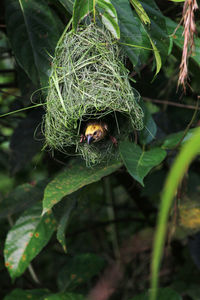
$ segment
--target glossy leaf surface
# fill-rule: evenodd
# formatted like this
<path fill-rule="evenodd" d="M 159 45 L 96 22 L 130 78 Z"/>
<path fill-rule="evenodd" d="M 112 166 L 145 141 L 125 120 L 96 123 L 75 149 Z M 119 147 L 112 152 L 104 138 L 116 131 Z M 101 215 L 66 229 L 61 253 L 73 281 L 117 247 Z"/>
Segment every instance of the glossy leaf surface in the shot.
<path fill-rule="evenodd" d="M 5 264 L 10 274 L 11 278 L 15 278 L 20 276 L 25 270 L 28 266 L 31 261 L 42 249 L 47 243 L 51 237 L 55 229 L 55 219 L 50 211 L 45 215 L 41 218 L 41 204 L 39 203 L 25 212 L 17 221 L 8 233 L 5 244 L 4 252 L 5 260 Z"/>
<path fill-rule="evenodd" d="M 118 169 L 122 165 L 121 162 L 113 161 L 108 164 L 109 165 L 103 166 L 102 165 L 92 168 L 86 168 L 84 163 L 76 163 L 71 166 L 68 166 L 68 168 L 55 177 L 47 186 L 45 190 L 43 202 L 43 213 L 49 210 L 65 196 L 68 195 L 84 186 L 99 180 L 103 177 L 110 174 Z"/>
<path fill-rule="evenodd" d="M 144 151 L 137 145 L 133 143 L 129 142 L 122 142 L 120 145 L 120 150 L 121 156 L 128 171 L 132 177 L 136 180 L 143 186 L 144 186 L 143 180 L 146 175 L 148 174 L 151 169 L 161 163 L 164 159 L 166 155 L 166 152 L 160 148 L 154 148 L 148 151 Z"/>
<path fill-rule="evenodd" d="M 38 77 L 42 85 L 46 86 L 47 84 L 51 65 L 50 64 L 51 59 L 50 55 L 53 55 L 55 47 L 61 32 L 59 26 L 60 22 L 56 15 L 52 13 L 46 1 L 42 0 L 31 0 L 27 1 L 23 0 L 5 0 L 7 29 L 12 47 L 13 50 L 18 63 L 25 71 L 31 80 L 36 84 L 38 84 Z"/>

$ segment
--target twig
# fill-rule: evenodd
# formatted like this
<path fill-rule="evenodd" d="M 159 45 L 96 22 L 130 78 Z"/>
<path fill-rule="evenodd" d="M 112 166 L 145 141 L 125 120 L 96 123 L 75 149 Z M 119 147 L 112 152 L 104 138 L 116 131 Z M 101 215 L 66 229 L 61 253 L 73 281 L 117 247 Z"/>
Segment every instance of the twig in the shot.
<path fill-rule="evenodd" d="M 187 109 L 200 110 L 200 108 L 192 105 L 187 105 L 179 103 L 173 102 L 167 100 L 151 99 L 153 98 L 143 97 L 141 98 L 145 101 L 147 101 L 155 103 L 163 104 L 163 105 L 165 104 L 178 107 Z"/>

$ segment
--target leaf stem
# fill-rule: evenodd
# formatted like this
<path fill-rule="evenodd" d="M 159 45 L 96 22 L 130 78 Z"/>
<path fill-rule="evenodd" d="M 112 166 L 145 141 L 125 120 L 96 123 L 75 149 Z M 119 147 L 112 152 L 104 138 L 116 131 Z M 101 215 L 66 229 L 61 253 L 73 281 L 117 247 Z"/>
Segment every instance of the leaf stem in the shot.
<path fill-rule="evenodd" d="M 37 276 L 31 263 L 30 263 L 28 267 L 28 269 L 33 280 L 36 284 L 41 284 Z"/>

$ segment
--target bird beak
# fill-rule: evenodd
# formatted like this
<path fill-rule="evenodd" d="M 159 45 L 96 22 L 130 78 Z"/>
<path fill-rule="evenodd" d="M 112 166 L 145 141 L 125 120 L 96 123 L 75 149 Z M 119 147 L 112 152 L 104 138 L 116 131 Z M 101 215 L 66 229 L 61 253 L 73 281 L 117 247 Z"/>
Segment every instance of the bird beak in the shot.
<path fill-rule="evenodd" d="M 91 142 L 93 141 L 93 136 L 91 135 L 87 135 L 87 143 L 88 145 L 92 143 Z"/>

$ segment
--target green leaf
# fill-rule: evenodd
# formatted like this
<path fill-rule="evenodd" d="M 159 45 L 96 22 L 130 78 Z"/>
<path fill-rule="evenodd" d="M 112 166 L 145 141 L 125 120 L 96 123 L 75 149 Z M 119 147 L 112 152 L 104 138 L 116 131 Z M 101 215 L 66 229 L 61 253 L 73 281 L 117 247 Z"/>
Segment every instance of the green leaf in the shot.
<path fill-rule="evenodd" d="M 65 233 L 67 226 L 69 222 L 69 219 L 73 210 L 74 209 L 77 202 L 76 198 L 71 196 L 69 196 L 66 200 L 66 202 L 62 210 L 63 210 L 64 213 L 62 215 L 58 223 L 57 230 L 57 240 L 59 241 L 63 248 L 66 253 L 67 251 L 66 242 Z"/>
<path fill-rule="evenodd" d="M 157 290 L 159 274 L 159 270 L 161 262 L 166 235 L 168 218 L 172 202 L 177 191 L 179 185 L 184 175 L 192 161 L 200 152 L 200 127 L 194 131 L 195 132 L 191 139 L 188 140 L 183 146 L 172 167 L 171 168 L 166 180 L 163 191 L 161 197 L 161 204 L 157 222 L 156 233 L 154 242 L 152 263 L 151 280 L 151 293 L 150 300 L 157 300 Z"/>
<path fill-rule="evenodd" d="M 181 145 L 187 141 L 187 140 L 191 138 L 194 133 L 195 129 L 191 129 L 187 132 L 186 136 L 184 131 L 179 131 L 181 132 L 171 134 L 165 137 L 164 141 L 162 145 L 162 149 L 171 149 L 175 147 L 180 143 L 180 145 Z"/>
<path fill-rule="evenodd" d="M 42 249 L 47 243 L 51 237 L 55 229 L 55 219 L 50 211 L 45 215 L 41 217 L 41 204 L 39 203 L 25 212 L 23 214 L 17 221 L 15 225 L 11 229 L 8 233 L 5 244 L 4 252 L 5 260 L 5 264 L 8 269 L 10 275 L 12 279 L 14 279 L 22 274 L 28 266 L 31 261 Z"/>
<path fill-rule="evenodd" d="M 86 300 L 85 297 L 79 294 L 71 293 L 58 293 L 56 294 L 52 294 L 48 296 L 45 297 L 44 300 Z"/>
<path fill-rule="evenodd" d="M 42 200 L 44 192 L 44 189 L 47 183 L 47 181 L 38 181 L 34 186 L 30 184 L 23 184 L 18 186 L 4 198 L 3 199 L 0 203 L 0 219 L 5 218 L 12 215 L 21 212 L 19 211 L 23 211 L 31 206 L 35 203 Z"/>
<path fill-rule="evenodd" d="M 73 18 L 72 22 L 74 31 L 76 32 L 78 25 L 79 22 L 89 14 L 89 13 L 93 11 L 93 18 L 95 15 L 95 1 L 91 0 L 75 0 L 74 6 L 73 9 Z"/>
<path fill-rule="evenodd" d="M 151 169 L 161 163 L 164 159 L 166 155 L 166 153 L 163 149 L 159 148 L 154 148 L 146 152 L 143 150 L 137 145 L 133 143 L 129 142 L 124 142 L 120 143 L 120 153 L 126 167 L 131 176 L 136 180 L 143 186 L 144 186 L 143 180 L 146 175 L 148 174 Z"/>
<path fill-rule="evenodd" d="M 59 274 L 58 279 L 58 285 L 62 290 L 66 290 L 70 291 L 74 290 L 80 285 L 87 282 L 101 271 L 105 264 L 103 259 L 100 257 L 94 254 L 90 253 L 87 253 L 83 254 L 77 255 L 72 258 L 68 258 L 66 262 L 66 264 Z"/>
<path fill-rule="evenodd" d="M 44 295 L 45 296 L 49 294 L 49 291 L 44 289 L 25 290 L 20 289 L 16 288 L 18 289 L 13 290 L 10 294 L 6 296 L 3 300 L 23 300 L 27 299 L 35 300 L 44 299 Z"/>
<path fill-rule="evenodd" d="M 177 2 L 185 2 L 185 0 L 170 0 L 168 1 Z"/>
<path fill-rule="evenodd" d="M 83 162 L 74 163 L 71 167 L 70 165 L 65 171 L 63 171 L 52 180 L 47 186 L 45 190 L 43 202 L 43 213 L 44 213 L 53 207 L 57 203 L 65 196 L 68 195 L 84 186 L 99 180 L 104 176 L 108 175 L 115 171 L 122 165 L 121 162 L 113 161 L 108 165 L 104 166 L 101 165 L 94 168 L 87 168 Z"/>
<path fill-rule="evenodd" d="M 38 84 L 39 80 L 42 85 L 47 86 L 49 74 L 51 66 L 50 63 L 51 59 L 50 55 L 53 55 L 56 44 L 60 35 L 60 28 L 57 27 L 60 21 L 56 15 L 52 13 L 46 1 L 44 0 L 9 0 L 5 1 L 6 15 L 6 25 L 12 48 L 18 63 L 25 71 L 31 80 L 36 84 Z"/>
<path fill-rule="evenodd" d="M 137 14 L 142 22 L 146 25 L 151 23 L 151 22 L 147 14 L 141 4 L 138 0 L 130 0 L 130 2 L 136 11 Z"/>
<path fill-rule="evenodd" d="M 170 288 L 160 288 L 158 291 L 157 299 L 162 300 L 181 300 L 182 298 L 179 294 Z M 135 298 L 129 299 L 132 300 L 149 300 L 149 293 L 147 292 L 145 293 L 144 293 L 134 297 Z"/>
<path fill-rule="evenodd" d="M 156 62 L 156 72 L 154 76 L 155 77 L 159 72 L 161 68 L 162 64 L 161 57 L 158 50 L 150 36 L 149 37 L 150 41 L 153 49 L 154 50 L 154 54 Z"/>
<path fill-rule="evenodd" d="M 110 1 L 111 0 L 97 0 L 97 9 L 100 14 L 102 21 L 102 22 L 106 27 L 112 34 L 116 39 L 119 39 L 120 37 L 120 30 L 118 24 L 118 20 L 117 13 L 114 7 Z"/>

